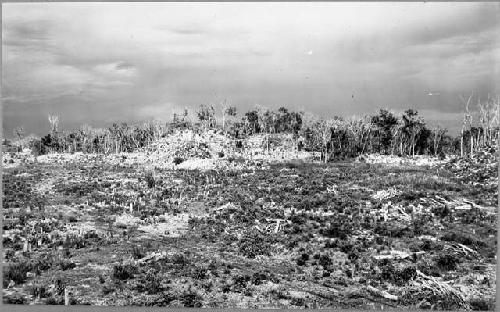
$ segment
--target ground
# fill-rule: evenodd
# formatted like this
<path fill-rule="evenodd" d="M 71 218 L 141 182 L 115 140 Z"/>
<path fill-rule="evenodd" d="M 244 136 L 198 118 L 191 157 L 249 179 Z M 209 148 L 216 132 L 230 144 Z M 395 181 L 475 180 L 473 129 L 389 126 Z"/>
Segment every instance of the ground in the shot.
<path fill-rule="evenodd" d="M 125 160 L 109 162 L 96 157 L 71 161 L 28 162 L 3 169 L 3 236 L 4 266 L 3 303 L 58 304 L 113 305 L 147 305 L 176 307 L 257 308 L 334 308 L 411 307 L 441 309 L 493 309 L 495 295 L 496 213 L 498 184 L 496 163 L 471 165 L 462 160 L 438 162 L 434 165 L 386 164 L 349 161 L 324 164 L 300 161 L 232 166 L 237 169 L 185 170 L 151 166 L 145 167 Z"/>

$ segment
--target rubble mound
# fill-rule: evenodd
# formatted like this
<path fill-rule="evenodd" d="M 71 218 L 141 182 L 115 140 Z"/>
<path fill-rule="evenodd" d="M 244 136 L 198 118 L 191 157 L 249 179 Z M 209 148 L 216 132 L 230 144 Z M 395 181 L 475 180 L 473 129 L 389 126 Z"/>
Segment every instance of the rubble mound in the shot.
<path fill-rule="evenodd" d="M 19 152 L 6 152 L 2 153 L 2 168 L 8 169 L 9 168 L 14 168 L 19 166 L 24 163 L 26 163 L 33 160 L 33 158 L 31 155 L 31 150 L 26 148 Z"/>
<path fill-rule="evenodd" d="M 191 130 L 185 131 L 178 131 L 168 136 L 162 138 L 154 142 L 143 150 L 153 154 L 161 155 L 165 158 L 171 159 L 178 158 L 186 159 L 195 158 L 202 159 L 219 158 L 224 156 L 226 152 L 231 150 L 234 144 L 232 140 L 224 135 L 212 130 L 207 131 L 203 133 L 197 133 Z"/>
<path fill-rule="evenodd" d="M 428 166 L 432 167 L 444 164 L 454 158 L 449 157 L 442 160 L 436 157 L 431 156 L 427 155 L 416 155 L 412 157 L 402 157 L 395 155 L 369 154 L 359 155 L 355 160 L 357 162 L 361 162 L 371 164 L 381 164 L 393 166 Z"/>
<path fill-rule="evenodd" d="M 485 148 L 478 151 L 471 157 L 454 158 L 442 166 L 456 174 L 458 178 L 468 184 L 474 185 L 479 184 L 486 186 L 491 186 L 496 187 L 498 183 L 498 152 L 493 148 Z"/>

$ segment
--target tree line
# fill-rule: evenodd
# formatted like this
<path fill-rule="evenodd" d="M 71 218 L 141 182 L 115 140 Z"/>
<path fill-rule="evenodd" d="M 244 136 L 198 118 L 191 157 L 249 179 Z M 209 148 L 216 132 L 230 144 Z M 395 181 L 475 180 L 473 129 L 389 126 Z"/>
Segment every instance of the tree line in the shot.
<path fill-rule="evenodd" d="M 30 137 L 25 139 L 22 127 L 14 129 L 15 136 L 36 154 L 44 154 L 58 152 L 110 153 L 131 152 L 147 146 L 153 142 L 172 133 L 177 130 L 188 129 L 198 132 L 212 130 L 221 132 L 237 140 L 254 135 L 263 135 L 269 143 L 269 138 L 281 134 L 287 134 L 293 137 L 296 149 L 319 153 L 325 162 L 333 159 L 354 157 L 366 153 L 375 153 L 408 156 L 426 154 L 444 157 L 447 154 L 471 155 L 481 147 L 495 146 L 498 140 L 499 128 L 499 101 L 490 99 L 486 102 L 479 103 L 480 111 L 479 125 L 473 126 L 469 111 L 470 97 L 464 115 L 464 123 L 460 135 L 454 137 L 448 134 L 446 129 L 439 127 L 430 128 L 416 110 L 409 109 L 398 115 L 382 108 L 376 115 L 346 118 L 336 116 L 328 119 L 322 118 L 309 113 L 292 111 L 282 106 L 275 111 L 262 107 L 257 107 L 246 112 L 238 118 L 237 109 L 224 101 L 220 106 L 220 120 L 218 120 L 215 107 L 211 105 L 201 105 L 194 116 L 190 116 L 187 110 L 180 114 L 173 114 L 171 122 L 152 121 L 139 124 L 115 123 L 106 128 L 94 128 L 88 125 L 69 131 L 59 129 L 59 117 L 49 114 L 50 133 L 40 138 Z"/>

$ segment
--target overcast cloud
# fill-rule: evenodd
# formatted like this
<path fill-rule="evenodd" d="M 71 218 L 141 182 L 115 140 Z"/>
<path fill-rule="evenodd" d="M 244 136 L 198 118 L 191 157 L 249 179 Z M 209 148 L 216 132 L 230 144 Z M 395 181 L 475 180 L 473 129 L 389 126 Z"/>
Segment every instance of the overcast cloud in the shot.
<path fill-rule="evenodd" d="M 45 3 L 2 4 L 2 114 L 4 136 L 11 136 L 13 127 L 23 125 L 27 133 L 44 134 L 48 129 L 47 114 L 59 114 L 64 128 L 73 128 L 85 123 L 102 127 L 116 121 L 171 120 L 172 112 L 186 107 L 193 109 L 204 103 L 218 103 L 225 98 L 243 113 L 257 104 L 271 108 L 286 107 L 305 110 L 324 116 L 343 116 L 372 114 L 382 107 L 400 111 L 409 108 L 417 109 L 431 124 L 442 123 L 453 131 L 459 128 L 463 106 L 458 97 L 473 91 L 484 99 L 489 94 L 498 94 L 500 43 L 500 3 Z M 429 91 L 439 92 L 439 96 L 428 96 Z"/>

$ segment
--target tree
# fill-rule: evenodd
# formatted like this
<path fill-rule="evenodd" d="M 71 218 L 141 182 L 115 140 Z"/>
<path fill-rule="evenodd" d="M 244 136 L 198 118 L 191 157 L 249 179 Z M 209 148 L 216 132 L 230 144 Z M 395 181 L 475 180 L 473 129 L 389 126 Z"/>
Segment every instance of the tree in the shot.
<path fill-rule="evenodd" d="M 245 113 L 244 121 L 246 126 L 245 129 L 247 134 L 251 134 L 260 133 L 261 130 L 259 124 L 259 115 L 256 109 L 255 109 Z"/>
<path fill-rule="evenodd" d="M 226 100 L 225 100 L 221 103 L 222 121 L 222 126 L 223 130 L 225 129 L 226 115 L 229 116 L 236 116 L 236 108 L 233 106 L 228 106 Z"/>
<path fill-rule="evenodd" d="M 51 147 L 50 148 L 49 150 L 53 152 L 59 150 L 60 146 L 58 131 L 59 131 L 59 116 L 49 114 L 48 117 L 49 122 L 51 130 L 51 134 L 49 134 L 46 138 L 47 146 Z"/>
<path fill-rule="evenodd" d="M 473 96 L 473 92 L 472 92 L 467 101 L 461 96 L 460 97 L 463 102 L 465 105 L 465 111 L 463 119 L 461 131 L 460 146 L 460 153 L 462 158 L 464 155 L 464 135 L 466 131 L 470 130 L 470 129 L 472 125 L 472 117 L 470 114 L 469 109 L 469 105 L 471 100 Z M 473 142 L 471 139 L 471 149 L 472 151 Z"/>
<path fill-rule="evenodd" d="M 205 130 L 206 130 L 215 126 L 215 111 L 213 107 L 214 106 L 210 106 L 202 104 L 197 112 L 198 119 L 201 121 L 204 126 Z"/>
<path fill-rule="evenodd" d="M 258 105 L 257 110 L 259 128 L 266 134 L 266 149 L 269 154 L 269 137 L 270 129 L 275 127 L 272 127 L 274 119 L 274 117 L 268 108 L 263 107 Z"/>
<path fill-rule="evenodd" d="M 442 140 L 443 142 L 443 136 L 446 134 L 447 130 L 442 128 L 439 126 L 437 126 L 432 132 L 433 139 L 433 143 L 432 148 L 433 146 L 433 152 L 434 156 L 437 156 L 440 151 Z"/>
<path fill-rule="evenodd" d="M 419 137 L 423 132 L 425 128 L 425 124 L 422 118 L 419 117 L 417 111 L 412 109 L 407 109 L 404 113 L 402 117 L 403 123 L 403 127 L 402 131 L 403 133 L 403 137 L 406 138 L 406 145 L 408 149 L 407 153 L 413 156 L 415 155 L 415 149 Z"/>
<path fill-rule="evenodd" d="M 52 133 L 56 133 L 58 131 L 59 121 L 59 116 L 49 114 L 48 117 L 49 122 L 51 127 L 51 131 Z"/>
<path fill-rule="evenodd" d="M 292 122 L 291 118 L 291 114 L 288 110 L 288 109 L 284 107 L 280 107 L 278 110 L 276 118 L 275 127 L 275 132 L 290 132 L 291 128 L 291 122 Z"/>
<path fill-rule="evenodd" d="M 498 128 L 500 102 L 498 98 L 496 100 L 489 95 L 487 101 L 482 102 L 478 99 L 478 105 L 480 112 L 480 122 L 482 126 L 483 130 L 482 137 L 482 146 L 490 146 L 496 144 L 495 133 L 499 132 L 495 128 L 496 125 Z"/>
<path fill-rule="evenodd" d="M 14 136 L 17 136 L 18 140 L 22 140 L 23 136 L 24 138 L 25 133 L 24 128 L 21 126 L 14 128 L 13 131 Z"/>
<path fill-rule="evenodd" d="M 332 139 L 332 133 L 333 135 L 332 129 L 336 123 L 336 121 L 334 120 L 329 119 L 327 120 L 321 120 L 318 124 L 318 131 L 321 138 L 322 145 L 323 151 L 322 149 L 323 159 L 326 164 L 329 160 L 329 151 L 328 147 Z"/>
<path fill-rule="evenodd" d="M 381 109 L 378 115 L 372 117 L 372 124 L 375 126 L 376 130 L 375 136 L 377 137 L 379 149 L 384 152 L 387 153 L 391 147 L 393 140 L 393 129 L 398 123 L 398 118 L 391 113 L 387 110 Z"/>
<path fill-rule="evenodd" d="M 291 130 L 294 134 L 298 134 L 301 129 L 303 121 L 303 113 L 293 112 L 290 115 L 290 126 Z"/>

